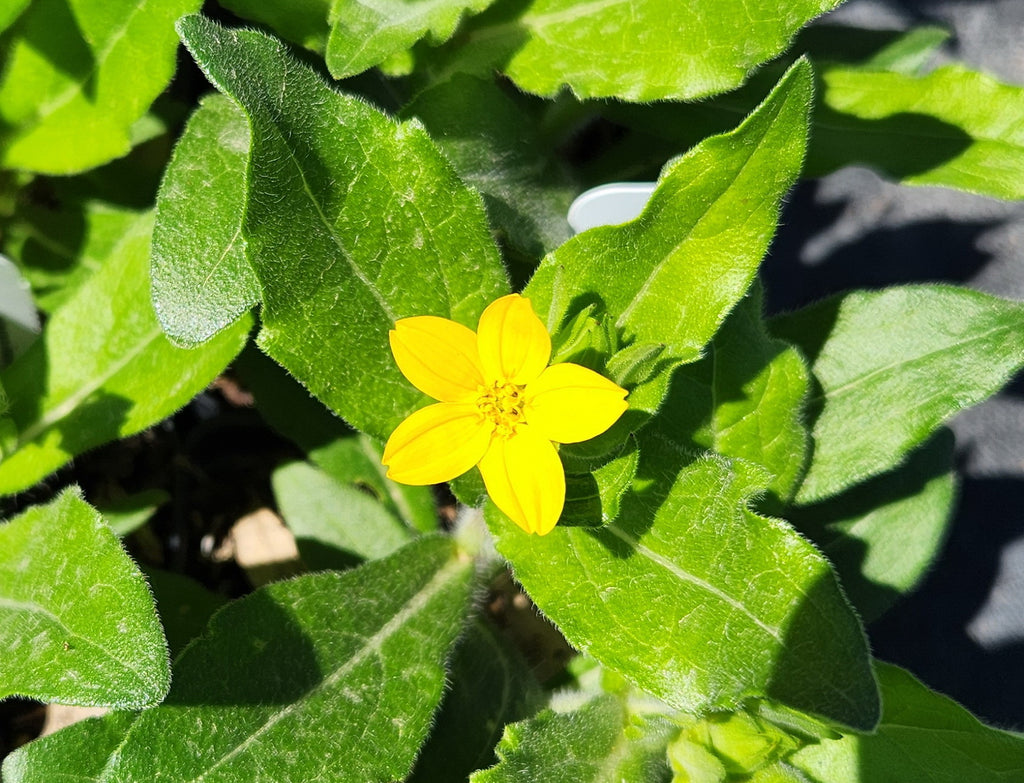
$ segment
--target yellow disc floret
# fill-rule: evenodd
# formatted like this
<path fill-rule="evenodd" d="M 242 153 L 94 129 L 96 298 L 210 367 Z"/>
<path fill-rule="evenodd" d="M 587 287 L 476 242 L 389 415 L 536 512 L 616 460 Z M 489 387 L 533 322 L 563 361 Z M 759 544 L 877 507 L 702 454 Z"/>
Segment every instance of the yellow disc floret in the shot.
<path fill-rule="evenodd" d="M 508 438 L 515 434 L 517 425 L 524 423 L 524 386 L 507 382 L 495 382 L 489 386 L 483 385 L 478 387 L 479 395 L 476 402 L 478 408 L 485 421 L 493 425 L 495 434 Z"/>

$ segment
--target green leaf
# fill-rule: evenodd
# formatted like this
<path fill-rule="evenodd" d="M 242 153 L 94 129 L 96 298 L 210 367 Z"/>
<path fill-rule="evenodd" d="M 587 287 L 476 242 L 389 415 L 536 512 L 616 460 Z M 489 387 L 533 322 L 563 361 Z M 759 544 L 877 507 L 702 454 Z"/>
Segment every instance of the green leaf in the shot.
<path fill-rule="evenodd" d="M 5 226 L 5 248 L 18 265 L 31 285 L 37 306 L 45 312 L 51 313 L 67 300 L 102 265 L 106 258 L 121 252 L 123 246 L 139 241 L 139 235 L 149 232 L 149 222 L 141 218 L 139 211 L 96 199 L 89 199 L 84 202 L 64 194 L 58 186 L 48 197 L 55 197 L 60 206 L 36 204 L 29 201 L 22 202 L 10 223 Z"/>
<path fill-rule="evenodd" d="M 367 492 L 340 483 L 316 468 L 304 462 L 293 462 L 274 470 L 272 483 L 279 510 L 295 538 L 303 562 L 312 570 L 347 567 L 358 561 L 384 557 L 408 542 L 412 536 L 411 531 L 379 501 Z"/>
<path fill-rule="evenodd" d="M 158 198 L 152 240 L 152 296 L 158 319 L 165 333 L 179 344 L 194 345 L 206 341 L 260 301 L 260 286 L 246 254 L 246 241 L 241 232 L 246 195 L 245 173 L 249 154 L 249 129 L 245 116 L 235 104 L 217 94 L 206 96 L 186 127 L 168 164 Z"/>
<path fill-rule="evenodd" d="M 692 712 L 734 708 L 748 697 L 763 696 L 842 724 L 869 730 L 877 720 L 878 702 L 862 628 L 841 593 L 827 560 L 783 522 L 756 516 L 745 507 L 750 497 L 764 489 L 765 471 L 748 463 L 713 457 L 691 460 L 670 439 L 672 412 L 667 409 L 663 417 L 644 430 L 640 445 L 642 460 L 633 491 L 625 496 L 618 520 L 601 528 L 559 526 L 543 538 L 525 535 L 493 508 L 487 510 L 498 551 L 511 562 L 516 577 L 541 610 L 560 628 L 570 643 L 677 710 Z"/>
<path fill-rule="evenodd" d="M 331 30 L 327 43 L 326 58 L 327 67 L 335 78 L 350 76 L 382 63 L 391 56 L 407 50 L 420 39 L 425 38 L 432 44 L 441 44 L 452 36 L 463 15 L 478 13 L 492 4 L 493 0 L 374 0 L 333 0 L 330 16 Z"/>
<path fill-rule="evenodd" d="M 25 489 L 78 454 L 103 443 L 138 432 L 175 412 L 208 384 L 231 360 L 243 346 L 252 321 L 243 319 L 204 346 L 191 351 L 174 347 L 164 336 L 151 307 L 148 286 L 149 230 L 151 215 L 141 217 L 130 241 L 121 241 L 112 257 L 50 317 L 41 339 L 0 375 L 0 381 L 11 399 L 11 416 L 18 429 L 17 437 L 3 444 L 3 460 L 0 464 L 0 495 Z"/>
<path fill-rule="evenodd" d="M 1024 199 L 1024 134 L 1013 120 L 1024 105 L 1024 87 L 1004 84 L 989 76 L 954 63 L 923 75 L 917 71 L 948 34 L 934 28 L 919 28 L 904 34 L 820 26 L 808 29 L 793 48 L 811 54 L 819 77 L 804 177 L 819 177 L 848 165 L 865 165 L 906 184 L 945 186 L 1005 199 Z M 604 115 L 635 130 L 635 142 L 646 150 L 663 148 L 662 154 L 685 149 L 711 133 L 717 133 L 731 126 L 737 117 L 752 108 L 783 67 L 779 64 L 766 67 L 738 91 L 696 104 L 663 103 L 646 106 L 602 105 Z"/>
<path fill-rule="evenodd" d="M 220 4 L 242 18 L 254 21 L 267 26 L 279 35 L 304 47 L 320 53 L 325 52 L 329 30 L 328 19 L 333 0 L 221 0 Z"/>
<path fill-rule="evenodd" d="M 543 703 L 543 694 L 533 674 L 520 654 L 490 625 L 478 620 L 470 625 L 456 648 L 450 665 L 449 688 L 433 726 L 431 736 L 419 755 L 413 774 L 407 780 L 411 783 L 464 783 L 471 772 L 495 764 L 494 751 L 505 725 L 531 716 Z"/>
<path fill-rule="evenodd" d="M 164 628 L 172 660 L 195 638 L 202 633 L 213 614 L 227 602 L 226 598 L 205 588 L 197 582 L 181 574 L 154 568 L 146 568 L 145 572 L 156 601 L 156 607 Z"/>
<path fill-rule="evenodd" d="M 786 731 L 757 715 L 743 710 L 731 713 L 715 713 L 695 719 L 679 718 L 684 729 L 669 747 L 669 757 L 678 780 L 696 781 L 756 780 L 765 783 L 770 780 L 792 780 L 778 762 L 802 744 Z"/>
<path fill-rule="evenodd" d="M 494 82 L 456 73 L 450 80 L 429 86 L 402 110 L 404 116 L 419 118 L 454 165 L 463 179 L 482 194 L 493 224 L 510 246 L 531 260 L 538 259 L 570 238 L 571 233 L 566 216 L 576 189 L 551 155 L 551 142 L 539 134 L 540 113 L 537 104 L 524 97 L 499 88 Z"/>
<path fill-rule="evenodd" d="M 960 783 L 965 780 L 992 783 L 1019 781 L 1024 770 L 1024 736 L 986 726 L 954 701 L 930 690 L 909 673 L 897 667 L 879 662 L 876 671 L 883 693 L 884 712 L 876 733 L 869 736 L 849 735 L 837 740 L 825 740 L 800 750 L 790 761 L 817 781 L 842 781 L 846 783 L 878 783 L 882 781 L 914 781 L 918 783 Z"/>
<path fill-rule="evenodd" d="M 790 518 L 794 525 L 818 544 L 837 568 L 846 593 L 865 621 L 875 620 L 900 597 L 918 584 L 937 555 L 952 518 L 956 484 L 953 462 L 954 438 L 949 430 L 942 428 L 925 446 L 911 454 L 904 465 L 823 502 L 791 509 Z"/>
<path fill-rule="evenodd" d="M 798 38 L 794 48 L 803 51 L 816 60 L 857 65 L 862 67 L 903 73 L 909 75 L 920 73 L 935 56 L 938 49 L 950 39 L 950 31 L 941 27 L 922 25 L 903 31 L 867 29 L 835 25 L 819 25 L 804 29 Z"/>
<path fill-rule="evenodd" d="M 609 321 L 621 344 L 664 345 L 651 379 L 630 390 L 630 410 L 622 418 L 622 428 L 635 427 L 660 405 L 671 368 L 697 359 L 729 311 L 746 292 L 775 230 L 780 201 L 799 173 L 804 151 L 811 86 L 811 67 L 803 60 L 789 71 L 765 102 L 733 132 L 707 140 L 685 156 L 667 165 L 645 211 L 635 220 L 620 226 L 601 226 L 578 235 L 547 256 L 524 291 L 552 333 L 587 306 L 596 305 L 595 313 Z"/>
<path fill-rule="evenodd" d="M 368 437 L 354 432 L 290 377 L 283 369 L 252 346 L 242 351 L 234 366 L 255 398 L 258 409 L 272 427 L 306 451 L 311 461 L 338 482 L 370 493 L 389 510 L 412 528 L 421 532 L 435 531 L 438 526 L 437 508 L 430 487 L 405 486 L 386 478 L 386 469 L 381 462 L 382 453 L 378 445 Z"/>
<path fill-rule="evenodd" d="M 250 259 L 263 291 L 261 347 L 299 379 L 313 394 L 355 426 L 380 440 L 425 399 L 400 374 L 389 353 L 387 333 L 399 317 L 432 314 L 474 326 L 484 307 L 508 288 L 479 196 L 467 189 L 418 123 L 397 124 L 362 101 L 333 91 L 312 70 L 293 59 L 281 44 L 255 31 L 226 29 L 197 15 L 178 22 L 184 41 L 213 84 L 241 105 L 250 122 L 252 145 L 248 176 L 249 195 L 243 226 Z"/>
<path fill-rule="evenodd" d="M 661 783 L 670 777 L 666 756 L 666 746 L 678 728 L 670 719 L 656 715 L 631 715 L 618 697 L 607 695 L 596 698 L 574 711 L 561 714 L 548 709 L 534 719 L 508 726 L 496 752 L 501 760 L 494 768 L 471 775 L 471 783 L 618 783 L 623 780 L 632 783 Z"/>
<path fill-rule="evenodd" d="M 924 76 L 879 70 L 873 65 L 862 67 L 826 65 L 821 69 L 821 107 L 817 114 L 807 175 L 817 177 L 845 165 L 864 164 L 908 184 L 939 185 L 1005 199 L 1024 199 L 1024 132 L 1015 120 L 1024 110 L 1024 87 L 1003 84 L 992 77 L 955 64 L 944 66 Z"/>
<path fill-rule="evenodd" d="M 35 507 L 0 527 L 0 644 L 5 652 L 0 661 L 0 698 L 17 695 L 66 704 L 136 708 L 158 703 L 167 693 L 170 675 L 166 643 L 143 575 L 122 549 L 116 537 L 76 489 L 68 489 L 48 505 Z"/>
<path fill-rule="evenodd" d="M 807 474 L 797 493 L 797 502 L 804 504 L 829 497 L 863 480 L 896 467 L 909 451 L 926 440 L 940 424 L 957 412 L 994 394 L 1024 362 L 1024 305 L 965 289 L 935 285 L 916 285 L 875 292 L 856 292 L 837 297 L 774 320 L 772 332 L 796 344 L 806 354 L 821 392 L 808 402 L 814 447 Z"/>
<path fill-rule="evenodd" d="M 560 520 L 563 524 L 596 526 L 609 523 L 617 518 L 620 512 L 622 497 L 629 488 L 638 468 L 639 456 L 635 440 L 630 438 L 619 453 L 602 465 L 592 468 L 591 472 L 576 474 L 572 472 L 573 458 L 566 450 L 561 459 L 566 466 L 566 499 Z"/>
<path fill-rule="evenodd" d="M 809 434 L 803 420 L 803 404 L 810 382 L 809 372 L 798 352 L 787 344 L 768 335 L 761 315 L 762 301 L 760 287 L 756 285 L 754 294 L 740 302 L 712 341 L 709 355 L 700 362 L 680 369 L 673 380 L 671 409 L 683 413 L 675 420 L 693 429 L 691 437 L 694 444 L 725 455 L 755 462 L 771 472 L 772 479 L 767 489 L 779 499 L 787 499 L 795 489 L 808 454 Z"/>
<path fill-rule="evenodd" d="M 712 0 L 693 0 L 684 4 L 669 0 L 598 0 L 582 3 L 571 0 L 536 0 L 523 4 L 503 4 L 474 21 L 457 57 L 475 69 L 500 66 L 523 91 L 553 97 L 564 85 L 583 98 L 612 97 L 639 102 L 669 99 L 686 100 L 729 90 L 743 83 L 751 69 L 783 52 L 798 29 L 811 19 L 839 4 L 842 0 L 797 0 L 787 3 L 764 0 L 745 5 L 725 6 Z"/>
<path fill-rule="evenodd" d="M 0 32 L 4 31 L 11 26 L 28 6 L 31 0 L 8 0 L 0 10 Z"/>
<path fill-rule="evenodd" d="M 437 504 L 430 487 L 402 485 L 386 477 L 387 468 L 381 463 L 382 449 L 378 443 L 363 434 L 351 434 L 347 437 L 336 439 L 324 446 L 310 451 L 310 459 L 336 481 L 369 493 L 395 516 L 405 522 L 408 527 L 421 532 L 437 531 L 439 521 Z"/>
<path fill-rule="evenodd" d="M 388 781 L 403 779 L 409 772 L 445 686 L 445 660 L 460 631 L 472 597 L 473 561 L 457 554 L 450 540 L 432 536 L 415 542 L 390 557 L 344 573 L 326 572 L 268 585 L 216 613 L 205 635 L 187 648 L 174 665 L 173 689 L 164 704 L 140 715 L 100 778 L 104 782 L 160 779 L 283 783 L 321 779 Z"/>
<path fill-rule="evenodd" d="M 77 173 L 126 154 L 131 146 L 130 129 L 169 82 L 174 71 L 177 43 L 172 22 L 180 16 L 198 9 L 199 0 L 79 0 L 37 0 L 28 7 L 8 34 L 12 39 L 0 83 L 0 166 L 56 174 Z"/>
<path fill-rule="evenodd" d="M 17 749 L 3 760 L 2 779 L 8 783 L 93 783 L 99 779 L 112 754 L 116 751 L 125 734 L 136 718 L 136 712 L 112 712 L 100 718 L 90 718 L 71 725 L 53 734 L 39 738 Z"/>
<path fill-rule="evenodd" d="M 156 510 L 170 500 L 168 493 L 163 490 L 153 488 L 119 498 L 115 501 L 102 504 L 98 509 L 115 534 L 123 538 L 143 526 L 152 516 Z"/>

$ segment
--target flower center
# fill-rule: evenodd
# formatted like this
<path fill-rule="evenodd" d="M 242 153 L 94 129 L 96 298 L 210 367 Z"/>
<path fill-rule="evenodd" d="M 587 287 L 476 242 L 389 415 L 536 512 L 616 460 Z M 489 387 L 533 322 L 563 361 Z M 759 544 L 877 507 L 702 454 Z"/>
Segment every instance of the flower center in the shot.
<path fill-rule="evenodd" d="M 496 382 L 489 386 L 479 386 L 479 395 L 476 402 L 478 408 L 485 419 L 494 425 L 495 433 L 507 438 L 515 434 L 516 426 L 524 421 L 523 409 L 525 401 L 523 393 L 524 386 L 505 382 Z"/>

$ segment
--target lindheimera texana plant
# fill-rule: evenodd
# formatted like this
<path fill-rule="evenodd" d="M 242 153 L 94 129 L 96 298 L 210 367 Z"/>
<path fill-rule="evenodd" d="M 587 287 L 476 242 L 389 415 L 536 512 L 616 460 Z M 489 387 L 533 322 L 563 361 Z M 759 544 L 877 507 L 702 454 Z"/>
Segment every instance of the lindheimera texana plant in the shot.
<path fill-rule="evenodd" d="M 922 283 L 840 294 L 788 314 L 764 312 L 772 276 L 761 274 L 787 195 L 798 181 L 859 162 L 907 184 L 934 184 L 1007 199 L 1024 198 L 1024 145 L 1017 131 L 1024 91 L 958 65 L 927 70 L 943 31 L 875 32 L 816 22 L 837 0 L 580 3 L 573 0 L 438 0 L 432 4 L 226 0 L 203 7 L 180 0 L 40 2 L 0 10 L 0 248 L 22 279 L 0 292 L 0 313 L 43 311 L 39 337 L 0 335 L 0 641 L 0 693 L 112 710 L 21 746 L 3 759 L 3 781 L 380 781 L 510 783 L 553 781 L 867 783 L 895 780 L 1011 781 L 1024 764 L 1021 735 L 988 726 L 902 669 L 872 657 L 869 625 L 918 584 L 937 556 L 957 494 L 950 417 L 993 394 L 1024 365 L 1024 305 L 956 286 Z M 591 185 L 637 178 L 657 183 L 637 218 L 572 234 L 564 216 L 574 198 Z M 272 562 L 248 562 L 239 543 L 252 526 L 292 547 Z M 168 88 L 178 40 L 203 77 L 186 65 Z"/>

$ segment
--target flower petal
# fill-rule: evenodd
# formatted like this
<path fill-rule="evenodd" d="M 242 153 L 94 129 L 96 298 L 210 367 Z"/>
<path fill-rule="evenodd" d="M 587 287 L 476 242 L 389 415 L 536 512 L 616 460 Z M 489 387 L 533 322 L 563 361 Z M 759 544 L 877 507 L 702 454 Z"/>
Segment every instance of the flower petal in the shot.
<path fill-rule="evenodd" d="M 437 403 L 418 410 L 409 416 L 394 430 L 385 447 L 382 464 L 389 466 L 387 476 L 398 482 L 413 485 L 426 485 L 448 481 L 469 470 L 480 461 L 488 447 L 494 426 L 484 420 L 474 403 Z"/>
<path fill-rule="evenodd" d="M 483 372 L 477 348 L 477 336 L 471 329 L 451 320 L 434 316 L 418 316 L 399 320 L 389 334 L 391 349 L 399 368 L 405 377 L 418 389 L 435 399 L 445 402 L 468 402 L 476 397 L 483 382 Z"/>
<path fill-rule="evenodd" d="M 497 299 L 486 308 L 480 318 L 477 330 L 479 353 L 485 376 L 488 382 L 500 380 L 523 385 L 536 378 L 548 364 L 551 352 L 551 340 L 546 328 L 534 311 L 529 300 L 516 293 Z"/>
<path fill-rule="evenodd" d="M 629 406 L 625 399 L 627 392 L 610 380 L 587 368 L 571 363 L 561 363 L 547 367 L 536 380 L 528 384 L 525 390 L 524 419 L 546 438 L 559 443 L 575 443 L 593 438 L 608 429 Z"/>
<path fill-rule="evenodd" d="M 553 444 L 528 425 L 520 425 L 513 436 L 507 438 L 495 437 L 479 465 L 489 496 L 502 511 L 527 532 L 544 535 L 553 529 L 561 514 L 565 498 L 565 474 L 558 454 Z"/>

